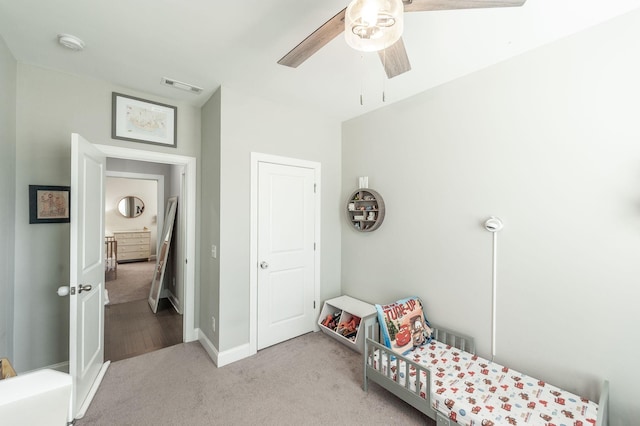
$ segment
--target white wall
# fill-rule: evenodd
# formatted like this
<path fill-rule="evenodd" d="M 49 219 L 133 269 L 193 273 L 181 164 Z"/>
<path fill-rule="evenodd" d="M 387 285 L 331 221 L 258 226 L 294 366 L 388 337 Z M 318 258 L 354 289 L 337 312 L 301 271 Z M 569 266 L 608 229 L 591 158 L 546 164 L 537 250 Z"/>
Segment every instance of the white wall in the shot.
<path fill-rule="evenodd" d="M 27 187 L 31 184 L 70 185 L 70 133 L 77 132 L 91 142 L 196 157 L 200 156 L 200 109 L 186 104 L 136 92 L 99 80 L 66 74 L 20 63 L 17 67 L 16 135 L 16 188 L 14 340 L 14 357 L 17 370 L 23 371 L 67 361 L 68 357 L 68 298 L 58 298 L 54 290 L 69 281 L 69 224 L 28 224 L 28 200 Z M 173 148 L 111 139 L 111 94 L 114 91 L 178 106 L 178 148 Z"/>
<path fill-rule="evenodd" d="M 15 163 L 16 141 L 15 107 L 16 97 L 16 76 L 17 64 L 1 36 L 0 39 L 0 101 L 0 198 L 4 200 L 15 200 Z M 13 360 L 13 306 L 14 284 L 14 252 L 15 204 L 11 202 L 0 210 L 0 352 L 0 356 L 7 357 Z"/>
<path fill-rule="evenodd" d="M 155 257 L 157 249 L 158 221 L 158 196 L 157 192 L 158 180 L 133 179 L 116 177 L 107 177 L 106 181 L 105 202 L 105 235 L 110 235 L 115 231 L 142 230 L 146 227 L 150 232 L 150 248 L 152 257 Z M 140 198 L 144 204 L 144 211 L 140 216 L 132 218 L 124 217 L 118 210 L 118 204 L 121 199 L 128 196 L 134 196 Z"/>
<path fill-rule="evenodd" d="M 640 11 L 634 13 L 447 84 L 395 105 L 349 121 L 343 126 L 343 199 L 356 187 L 357 176 L 368 175 L 371 186 L 384 196 L 388 215 L 380 229 L 370 234 L 357 233 L 342 219 L 342 279 L 344 292 L 379 304 L 414 294 L 424 299 L 430 321 L 475 335 L 480 355 L 490 355 L 491 269 L 492 237 L 481 225 L 489 215 L 499 215 L 506 225 L 499 235 L 498 282 L 497 361 L 586 396 L 597 399 L 601 379 L 611 380 L 611 425 L 634 425 L 640 417 L 633 355 L 640 350 L 640 338 L 634 327 L 640 323 L 637 301 L 640 297 L 640 128 L 638 124 Z"/>
<path fill-rule="evenodd" d="M 214 149 L 205 157 L 204 152 L 206 143 L 215 143 L 215 136 L 205 137 L 203 144 L 203 167 L 207 167 L 208 162 L 220 164 L 220 242 L 204 240 L 215 236 L 215 229 L 202 237 L 203 255 L 216 242 L 219 249 L 219 294 L 212 293 L 207 295 L 219 306 L 219 325 L 218 348 L 221 352 L 249 343 L 249 298 L 250 214 L 250 152 L 258 152 L 319 162 L 322 166 L 322 245 L 321 286 L 323 299 L 340 293 L 340 232 L 339 228 L 340 156 L 340 124 L 336 121 L 322 117 L 310 111 L 296 110 L 223 87 L 220 94 L 220 149 L 218 154 Z M 203 220 L 209 215 L 215 215 L 217 206 L 213 199 L 208 206 L 203 192 Z M 201 326 L 205 326 L 203 318 L 210 324 L 210 312 L 201 311 Z M 217 107 L 212 104 L 210 111 L 214 113 Z M 203 122 L 210 118 L 204 113 Z M 206 302 L 201 302 L 201 308 L 206 307 Z M 208 291 L 202 283 L 202 292 Z M 210 333 L 210 325 L 204 331 Z M 203 184 L 203 191 L 209 189 Z M 208 335 L 213 343 L 214 338 Z"/>

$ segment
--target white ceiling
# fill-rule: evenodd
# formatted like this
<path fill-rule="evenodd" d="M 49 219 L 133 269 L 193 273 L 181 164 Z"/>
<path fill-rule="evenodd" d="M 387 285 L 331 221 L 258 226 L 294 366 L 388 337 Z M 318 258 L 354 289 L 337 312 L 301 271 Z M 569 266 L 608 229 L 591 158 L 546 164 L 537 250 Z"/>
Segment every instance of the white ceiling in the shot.
<path fill-rule="evenodd" d="M 376 53 L 361 55 L 347 46 L 340 35 L 297 69 L 281 66 L 275 62 L 314 30 L 349 3 L 345 0 L 0 0 L 0 34 L 18 61 L 79 75 L 87 75 L 133 89 L 201 106 L 220 85 L 345 120 L 410 96 L 640 7 L 640 0 L 529 0 L 520 8 L 485 9 L 406 13 L 404 40 L 413 70 L 388 81 Z M 87 46 L 83 52 L 71 52 L 57 44 L 58 33 L 74 34 L 84 40 Z M 160 85 L 162 76 L 204 87 L 205 91 L 197 95 Z M 384 89 L 387 103 L 381 102 Z M 361 92 L 365 105 L 359 105 Z"/>

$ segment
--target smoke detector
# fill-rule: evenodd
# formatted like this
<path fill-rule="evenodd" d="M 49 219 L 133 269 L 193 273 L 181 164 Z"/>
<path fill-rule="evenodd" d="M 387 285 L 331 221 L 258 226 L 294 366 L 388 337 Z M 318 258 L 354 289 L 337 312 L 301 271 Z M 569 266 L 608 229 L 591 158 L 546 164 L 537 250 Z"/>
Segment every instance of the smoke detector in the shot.
<path fill-rule="evenodd" d="M 84 49 L 85 43 L 79 38 L 75 36 L 68 34 L 58 34 L 58 42 L 64 47 L 74 51 L 81 51 Z"/>
<path fill-rule="evenodd" d="M 165 77 L 162 77 L 161 83 L 170 87 L 172 87 L 190 92 L 190 93 L 199 94 L 205 89 L 199 87 L 173 79 Z"/>

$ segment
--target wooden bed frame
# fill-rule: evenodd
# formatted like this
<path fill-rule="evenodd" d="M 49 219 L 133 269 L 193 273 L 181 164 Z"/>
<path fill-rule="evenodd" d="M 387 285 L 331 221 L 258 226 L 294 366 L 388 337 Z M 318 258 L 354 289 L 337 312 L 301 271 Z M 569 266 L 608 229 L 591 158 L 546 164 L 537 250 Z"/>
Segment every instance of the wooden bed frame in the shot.
<path fill-rule="evenodd" d="M 364 365 L 364 373 L 363 390 L 368 391 L 368 381 L 371 380 L 409 404 L 432 419 L 436 420 L 437 426 L 450 426 L 458 424 L 432 408 L 431 397 L 431 382 L 430 371 L 423 365 L 418 364 L 370 338 L 370 336 L 375 336 L 375 327 L 379 325 L 375 323 L 366 325 L 365 334 L 365 344 L 363 353 Z M 412 366 L 417 370 L 415 391 L 411 389 L 409 380 L 404 384 L 400 384 L 400 374 L 396 374 L 397 382 L 382 372 L 382 362 L 378 363 L 378 371 L 368 360 L 377 350 L 381 360 L 385 354 L 387 360 L 396 359 L 386 362 L 395 364 L 399 372 L 401 360 L 405 362 L 405 376 L 409 378 L 409 370 Z M 475 354 L 475 344 L 473 338 L 438 326 L 432 327 L 434 339 L 470 353 Z M 609 382 L 604 381 L 601 391 L 598 408 L 598 415 L 596 426 L 608 426 Z M 422 379 L 420 372 L 425 372 L 427 381 L 423 385 L 423 391 L 426 395 L 426 399 L 421 397 L 419 383 Z"/>

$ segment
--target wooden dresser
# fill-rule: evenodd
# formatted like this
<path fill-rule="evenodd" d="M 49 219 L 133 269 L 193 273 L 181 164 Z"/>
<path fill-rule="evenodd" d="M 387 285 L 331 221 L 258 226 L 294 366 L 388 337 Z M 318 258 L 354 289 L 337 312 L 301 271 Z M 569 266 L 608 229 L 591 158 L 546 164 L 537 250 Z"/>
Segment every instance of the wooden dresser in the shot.
<path fill-rule="evenodd" d="M 150 231 L 122 231 L 112 232 L 117 242 L 117 259 L 118 263 L 138 261 L 148 261 L 150 257 Z"/>

